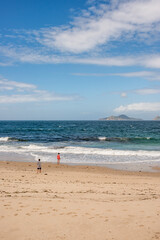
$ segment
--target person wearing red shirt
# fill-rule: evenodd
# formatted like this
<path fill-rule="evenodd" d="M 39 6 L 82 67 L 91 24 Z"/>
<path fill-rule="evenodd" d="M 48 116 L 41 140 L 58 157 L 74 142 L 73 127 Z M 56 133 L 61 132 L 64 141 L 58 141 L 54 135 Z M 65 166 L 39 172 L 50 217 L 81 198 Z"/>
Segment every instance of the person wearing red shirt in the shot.
<path fill-rule="evenodd" d="M 60 162 L 60 153 L 58 153 L 57 156 L 57 163 L 59 166 Z"/>

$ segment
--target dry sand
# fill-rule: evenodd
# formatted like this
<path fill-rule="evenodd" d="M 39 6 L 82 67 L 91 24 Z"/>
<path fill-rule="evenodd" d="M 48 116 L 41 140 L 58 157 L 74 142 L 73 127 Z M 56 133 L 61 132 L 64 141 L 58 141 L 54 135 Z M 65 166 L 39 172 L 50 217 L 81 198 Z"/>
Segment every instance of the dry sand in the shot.
<path fill-rule="evenodd" d="M 36 163 L 0 162 L 0 168 L 1 172 L 0 179 L 0 239 L 5 240 L 83 240 L 147 240 L 160 239 L 160 172 L 154 173 L 130 172 L 113 170 L 104 168 L 88 166 L 73 166 L 49 164 L 50 163 L 42 164 L 42 174 L 36 174 Z"/>

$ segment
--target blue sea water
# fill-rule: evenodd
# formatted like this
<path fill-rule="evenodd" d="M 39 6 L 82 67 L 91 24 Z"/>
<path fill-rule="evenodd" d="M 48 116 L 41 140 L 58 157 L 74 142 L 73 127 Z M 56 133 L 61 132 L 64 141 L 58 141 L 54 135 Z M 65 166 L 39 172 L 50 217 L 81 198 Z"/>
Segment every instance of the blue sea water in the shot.
<path fill-rule="evenodd" d="M 84 164 L 96 164 L 98 165 L 112 163 L 127 163 L 160 162 L 160 121 L 0 121 L 0 156 L 8 155 L 8 158 L 16 154 L 20 160 L 27 159 L 27 161 L 33 161 L 39 158 L 45 162 L 56 162 L 56 156 L 59 151 L 61 154 L 61 162 L 65 163 Z M 3 156 L 0 159 L 3 160 Z"/>

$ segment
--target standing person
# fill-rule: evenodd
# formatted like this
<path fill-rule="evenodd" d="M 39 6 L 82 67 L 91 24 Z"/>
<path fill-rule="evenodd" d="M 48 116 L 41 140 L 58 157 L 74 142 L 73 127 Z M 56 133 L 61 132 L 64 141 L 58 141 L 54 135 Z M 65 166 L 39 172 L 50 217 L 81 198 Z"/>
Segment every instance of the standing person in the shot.
<path fill-rule="evenodd" d="M 41 164 L 40 159 L 38 159 L 37 166 L 37 173 L 41 173 Z"/>
<path fill-rule="evenodd" d="M 60 162 L 60 153 L 58 153 L 57 156 L 57 163 L 59 166 Z"/>

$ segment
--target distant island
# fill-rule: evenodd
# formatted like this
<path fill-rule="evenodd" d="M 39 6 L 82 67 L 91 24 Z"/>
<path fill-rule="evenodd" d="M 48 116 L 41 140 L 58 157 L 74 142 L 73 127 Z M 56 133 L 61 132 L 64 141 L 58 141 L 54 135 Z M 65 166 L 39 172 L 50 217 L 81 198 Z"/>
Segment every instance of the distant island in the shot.
<path fill-rule="evenodd" d="M 160 116 L 156 116 L 153 120 L 158 121 L 160 121 Z"/>
<path fill-rule="evenodd" d="M 100 118 L 99 120 L 108 121 L 142 121 L 142 119 L 140 119 L 129 117 L 123 114 L 122 115 L 116 116 L 112 116 L 104 118 Z"/>

